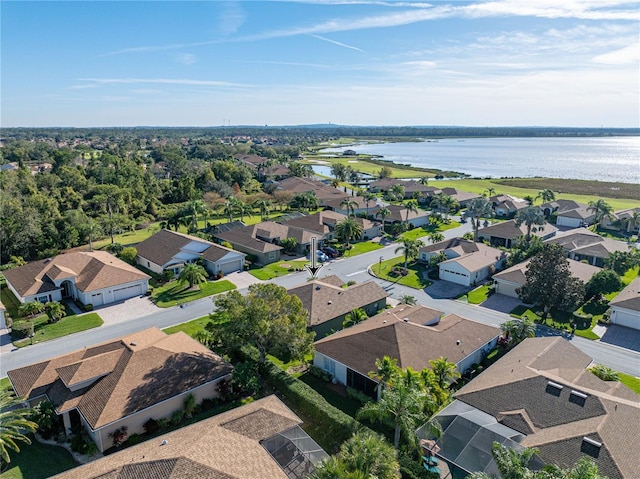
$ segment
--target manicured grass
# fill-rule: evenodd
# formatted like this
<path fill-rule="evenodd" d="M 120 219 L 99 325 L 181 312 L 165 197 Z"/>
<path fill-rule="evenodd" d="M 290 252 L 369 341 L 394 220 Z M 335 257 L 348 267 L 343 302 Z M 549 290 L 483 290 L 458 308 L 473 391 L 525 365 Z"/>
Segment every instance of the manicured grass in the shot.
<path fill-rule="evenodd" d="M 640 378 L 624 373 L 618 372 L 619 377 L 620 381 L 636 393 L 640 394 Z"/>
<path fill-rule="evenodd" d="M 436 232 L 442 232 L 451 229 L 455 228 L 461 225 L 459 222 L 451 220 L 449 223 L 440 223 L 436 225 L 431 225 L 419 227 L 401 234 L 400 237 L 402 239 L 416 239 L 424 237 Z"/>
<path fill-rule="evenodd" d="M 396 277 L 389 275 L 394 266 L 404 267 L 404 257 L 400 256 L 372 265 L 371 270 L 377 277 L 399 284 L 418 289 L 423 289 L 432 284 L 432 281 L 423 278 L 423 274 L 425 270 L 423 266 L 415 262 L 411 263 L 408 263 L 408 275 Z"/>
<path fill-rule="evenodd" d="M 541 189 L 550 188 L 556 190 L 556 199 L 571 199 L 585 204 L 602 197 L 613 207 L 614 211 L 630 208 L 637 206 L 637 200 L 627 199 L 612 198 L 603 193 L 601 196 L 572 193 L 557 193 L 557 191 L 568 191 L 568 189 L 555 183 L 548 179 L 540 179 L 540 184 L 535 188 L 531 186 L 531 183 L 526 183 L 518 182 L 524 187 L 509 186 L 499 182 L 504 180 L 492 179 L 474 179 L 464 178 L 455 180 L 433 180 L 428 183 L 438 188 L 451 187 L 464 191 L 482 194 L 490 187 L 494 189 L 497 194 L 509 194 L 521 198 L 527 195 L 531 195 L 535 198 Z M 575 180 L 559 180 L 564 181 L 568 184 Z M 538 200 L 533 204 L 540 204 L 542 200 Z M 581 189 L 582 193 L 587 189 Z"/>
<path fill-rule="evenodd" d="M 32 444 L 28 445 L 23 443 L 19 443 L 20 453 L 10 452 L 11 461 L 6 471 L 0 475 L 1 479 L 44 479 L 71 469 L 78 466 L 78 465 L 67 450 L 59 446 L 49 445 L 43 444 L 32 438 Z"/>
<path fill-rule="evenodd" d="M 55 323 L 48 324 L 48 317 L 44 315 L 39 316 L 34 319 L 34 334 L 33 341 L 28 338 L 13 342 L 15 347 L 21 348 L 29 345 L 54 339 L 78 332 L 101 326 L 104 322 L 96 312 L 79 315 L 75 315 L 67 316 Z"/>
<path fill-rule="evenodd" d="M 352 417 L 355 417 L 356 411 L 363 405 L 354 399 L 342 395 L 330 388 L 328 383 L 322 379 L 309 373 L 305 373 L 298 378 L 317 392 L 330 404 Z"/>
<path fill-rule="evenodd" d="M 292 360 L 286 363 L 274 356 L 268 355 L 267 354 L 267 358 L 277 366 L 287 373 L 290 368 L 302 368 L 303 365 L 308 364 L 313 362 L 313 354 L 308 354 L 301 360 Z M 301 375 L 306 374 L 302 371 L 298 372 L 290 372 L 289 374 L 296 378 L 300 378 Z"/>
<path fill-rule="evenodd" d="M 471 291 L 467 295 L 467 299 L 468 303 L 473 304 L 480 304 L 485 301 L 488 297 L 490 288 L 488 284 L 479 287 Z"/>
<path fill-rule="evenodd" d="M 609 182 L 590 180 L 547 178 L 512 178 L 496 180 L 498 184 L 541 190 L 546 188 L 572 194 L 582 194 L 586 193 L 591 196 L 600 197 L 640 200 L 640 192 L 636 184 L 630 183 Z"/>
<path fill-rule="evenodd" d="M 385 247 L 377 243 L 368 241 L 365 241 L 353 244 L 352 245 L 352 249 L 345 251 L 344 257 L 350 257 L 384 248 Z"/>
<path fill-rule="evenodd" d="M 392 171 L 392 177 L 397 178 L 418 178 L 424 176 L 434 176 L 441 172 L 437 170 L 427 170 L 403 168 L 402 166 L 391 163 L 376 164 L 366 160 L 372 158 L 368 155 L 346 156 L 338 155 L 334 156 L 328 153 L 328 154 L 305 155 L 305 159 L 302 163 L 314 164 L 318 164 L 318 161 L 327 162 L 329 167 L 334 163 L 339 163 L 351 167 L 357 171 L 374 176 L 377 176 L 380 171 L 383 167 L 389 167 Z"/>
<path fill-rule="evenodd" d="M 311 262 L 307 260 L 299 260 L 291 261 L 283 260 L 260 267 L 253 267 L 248 272 L 258 279 L 263 280 L 267 280 L 288 274 L 297 270 L 303 270 L 305 265 Z"/>
<path fill-rule="evenodd" d="M 194 338 L 197 333 L 204 330 L 207 323 L 211 321 L 210 316 L 205 316 L 187 322 L 163 329 L 166 334 L 173 334 L 181 331 L 184 332 L 193 338 Z"/>
<path fill-rule="evenodd" d="M 185 303 L 213 295 L 236 289 L 235 285 L 227 280 L 218 280 L 213 282 L 209 281 L 200 284 L 197 289 L 189 289 L 188 285 L 179 283 L 176 281 L 172 281 L 160 287 L 154 289 L 151 299 L 158 307 L 165 308 Z"/>
<path fill-rule="evenodd" d="M 561 331 L 571 331 L 570 323 L 573 320 L 572 313 L 552 309 L 544 322 L 541 321 L 541 315 L 532 309 L 524 305 L 520 305 L 513 309 L 510 314 L 512 317 L 521 318 L 525 315 L 530 319 L 537 323 L 545 325 Z M 596 319 L 589 323 L 583 324 L 576 320 L 578 327 L 575 332 L 575 336 L 580 336 L 592 340 L 596 340 L 600 338 L 594 333 L 591 330 L 598 320 Z"/>
<path fill-rule="evenodd" d="M 20 303 L 12 292 L 4 285 L 3 285 L 0 291 L 0 297 L 2 302 L 6 309 L 6 313 L 14 320 L 20 317 L 18 309 L 20 305 Z"/>
<path fill-rule="evenodd" d="M 13 389 L 12 388 L 11 384 L 8 377 L 3 377 L 5 378 L 0 379 L 0 392 L 1 392 Z"/>

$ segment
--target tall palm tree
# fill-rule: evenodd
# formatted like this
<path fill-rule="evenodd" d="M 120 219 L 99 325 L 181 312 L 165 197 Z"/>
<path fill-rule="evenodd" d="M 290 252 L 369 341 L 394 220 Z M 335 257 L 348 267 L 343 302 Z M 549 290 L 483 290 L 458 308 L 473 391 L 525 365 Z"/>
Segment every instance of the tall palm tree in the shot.
<path fill-rule="evenodd" d="M 37 431 L 38 424 L 28 419 L 36 412 L 31 408 L 26 408 L 20 407 L 25 403 L 23 399 L 15 397 L 11 391 L 5 390 L 0 393 L 0 472 L 3 470 L 4 466 L 10 462 L 9 450 L 21 452 L 17 442 L 32 443 L 27 434 Z"/>
<path fill-rule="evenodd" d="M 531 232 L 536 231 L 535 226 L 536 225 L 542 226 L 546 224 L 546 219 L 543 212 L 540 208 L 533 206 L 529 206 L 518 211 L 515 217 L 515 222 L 517 226 L 524 224 L 527 226 L 526 240 L 527 249 L 531 239 Z"/>
<path fill-rule="evenodd" d="M 235 205 L 231 198 L 230 199 L 226 201 L 222 207 L 223 213 L 228 219 L 229 223 L 233 222 L 236 211 Z"/>
<path fill-rule="evenodd" d="M 191 200 L 188 204 L 186 209 L 186 213 L 190 216 L 191 221 L 189 227 L 189 231 L 193 232 L 197 231 L 198 227 L 198 214 L 202 214 L 206 216 L 207 208 L 202 200 Z M 205 221 L 206 224 L 206 218 Z"/>
<path fill-rule="evenodd" d="M 337 236 L 345 241 L 346 246 L 349 247 L 351 238 L 361 238 L 363 231 L 363 227 L 357 222 L 355 218 L 350 217 L 346 217 L 336 225 L 335 230 Z"/>
<path fill-rule="evenodd" d="M 387 355 L 375 360 L 376 371 L 369 372 L 369 377 L 377 380 L 382 388 L 388 387 L 391 383 L 392 379 L 400 374 L 400 369 L 397 365 L 397 359 L 391 357 Z"/>
<path fill-rule="evenodd" d="M 383 206 L 377 211 L 375 216 L 378 217 L 382 220 L 383 232 L 384 234 L 385 228 L 385 218 L 391 215 L 391 211 L 385 206 Z"/>
<path fill-rule="evenodd" d="M 610 217 L 613 210 L 612 206 L 604 200 L 600 198 L 594 201 L 589 201 L 587 210 L 594 212 L 594 221 L 596 228 L 602 219 L 606 217 Z"/>
<path fill-rule="evenodd" d="M 484 196 L 479 198 L 475 198 L 470 201 L 463 215 L 463 217 L 472 221 L 472 226 L 474 233 L 474 242 L 478 242 L 478 231 L 480 227 L 480 222 L 481 218 L 489 218 L 493 216 L 494 212 L 491 204 Z"/>
<path fill-rule="evenodd" d="M 423 176 L 417 181 L 422 185 L 428 185 L 428 176 Z"/>
<path fill-rule="evenodd" d="M 421 240 L 413 239 L 404 239 L 402 244 L 396 248 L 394 252 L 395 254 L 400 253 L 404 254 L 404 268 L 407 269 L 408 263 L 411 259 L 417 258 L 419 254 L 419 250 L 424 244 Z"/>
<path fill-rule="evenodd" d="M 207 273 L 205 269 L 201 266 L 195 263 L 189 263 L 184 266 L 178 277 L 178 283 L 187 283 L 191 289 L 194 285 L 202 283 L 206 281 Z"/>
<path fill-rule="evenodd" d="M 495 195 L 496 193 L 495 189 L 493 187 L 489 187 L 485 189 L 483 196 L 491 197 Z"/>
<path fill-rule="evenodd" d="M 428 235 L 429 240 L 433 243 L 432 244 L 438 243 L 445 240 L 445 236 L 441 233 L 439 232 L 435 232 Z"/>
<path fill-rule="evenodd" d="M 440 388 L 445 389 L 454 381 L 461 376 L 458 371 L 455 363 L 448 362 L 448 358 L 444 357 L 440 357 L 434 360 L 429 360 L 433 372 Z"/>
<path fill-rule="evenodd" d="M 400 202 L 403 200 L 405 193 L 405 188 L 403 185 L 399 184 L 395 184 L 391 187 L 390 191 L 396 201 Z"/>
<path fill-rule="evenodd" d="M 340 202 L 340 208 L 343 208 L 347 210 L 348 214 L 348 215 L 352 215 L 355 216 L 355 212 L 354 214 L 355 208 L 359 205 L 356 201 L 349 198 L 347 198 Z"/>
<path fill-rule="evenodd" d="M 263 222 L 268 215 L 270 211 L 271 206 L 272 206 L 270 201 L 263 199 L 257 199 L 252 205 L 253 208 L 257 208 L 259 210 L 261 218 L 261 222 L 262 220 Z"/>
<path fill-rule="evenodd" d="M 407 201 L 404 206 L 406 210 L 406 218 L 405 220 L 408 227 L 409 221 L 409 214 L 412 212 L 417 214 L 419 210 L 417 201 L 412 199 L 412 200 Z"/>
<path fill-rule="evenodd" d="M 535 337 L 536 326 L 533 321 L 525 316 L 520 319 L 517 318 L 505 321 L 499 325 L 502 333 L 510 347 L 514 347 L 525 339 Z"/>
<path fill-rule="evenodd" d="M 356 308 L 346 315 L 342 325 L 343 329 L 344 329 L 359 323 L 369 318 L 365 311 L 361 308 Z"/>
<path fill-rule="evenodd" d="M 368 192 L 363 193 L 363 198 L 365 202 L 366 208 L 366 214 L 368 218 L 369 216 L 369 206 L 370 202 L 375 201 L 376 201 L 377 197 L 375 194 Z"/>
<path fill-rule="evenodd" d="M 249 205 L 242 201 L 238 200 L 236 200 L 234 205 L 235 209 L 239 216 L 241 223 L 244 219 L 244 215 L 250 213 L 250 205 Z"/>
<path fill-rule="evenodd" d="M 540 198 L 544 204 L 555 200 L 556 198 L 554 191 L 550 189 L 542 189 L 544 190 L 540 190 L 538 194 L 535 199 L 536 199 Z"/>

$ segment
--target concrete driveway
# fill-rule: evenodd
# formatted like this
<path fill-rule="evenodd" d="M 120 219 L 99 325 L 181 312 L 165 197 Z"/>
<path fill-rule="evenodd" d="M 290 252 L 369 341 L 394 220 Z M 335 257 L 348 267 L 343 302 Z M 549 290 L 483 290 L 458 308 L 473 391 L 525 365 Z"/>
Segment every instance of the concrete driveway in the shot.
<path fill-rule="evenodd" d="M 239 289 L 243 289 L 247 288 L 252 284 L 263 282 L 249 273 L 250 272 L 236 272 L 228 274 L 224 278 L 232 283 Z"/>
<path fill-rule="evenodd" d="M 473 288 L 442 280 L 436 280 L 433 284 L 425 288 L 425 292 L 434 299 L 448 299 L 456 297 L 469 291 Z"/>
<path fill-rule="evenodd" d="M 637 330 L 619 325 L 611 324 L 606 327 L 606 331 L 602 336 L 600 340 L 601 342 L 640 352 L 640 330 Z"/>
<path fill-rule="evenodd" d="M 480 306 L 489 309 L 501 312 L 508 314 L 516 307 L 522 303 L 519 299 L 500 294 L 492 294 L 487 300 L 480 304 Z"/>
<path fill-rule="evenodd" d="M 137 318 L 155 313 L 161 309 L 152 303 L 149 297 L 143 296 L 128 299 L 118 303 L 100 307 L 95 309 L 106 325 L 115 324 L 128 321 Z"/>

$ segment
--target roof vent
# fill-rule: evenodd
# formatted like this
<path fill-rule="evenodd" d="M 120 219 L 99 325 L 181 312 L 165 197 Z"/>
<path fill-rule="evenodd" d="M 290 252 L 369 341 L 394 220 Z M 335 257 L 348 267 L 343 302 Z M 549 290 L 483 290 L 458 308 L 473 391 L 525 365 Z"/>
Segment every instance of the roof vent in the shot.
<path fill-rule="evenodd" d="M 581 445 L 581 452 L 582 452 L 594 458 L 598 458 L 602 445 L 602 443 L 590 438 L 584 436 Z"/>
<path fill-rule="evenodd" d="M 161 443 L 162 447 L 163 446 L 168 444 L 168 440 L 164 439 Z"/>
<path fill-rule="evenodd" d="M 404 318 L 403 319 L 404 322 L 409 322 L 409 318 L 406 317 Z"/>
<path fill-rule="evenodd" d="M 314 289 L 319 290 L 321 289 L 321 286 L 320 285 L 316 285 L 316 288 Z"/>
<path fill-rule="evenodd" d="M 559 397 L 563 388 L 563 386 L 557 383 L 550 381 L 548 381 L 546 389 L 546 392 L 555 396 Z"/>
<path fill-rule="evenodd" d="M 330 300 L 326 303 L 329 305 L 333 304 L 332 303 L 332 301 Z"/>
<path fill-rule="evenodd" d="M 576 404 L 582 407 L 585 405 L 587 397 L 588 397 L 587 394 L 572 389 L 569 398 L 569 402 Z"/>
<path fill-rule="evenodd" d="M 131 341 L 130 346 L 135 346 L 133 347 L 137 346 L 137 343 L 136 342 L 132 342 Z"/>

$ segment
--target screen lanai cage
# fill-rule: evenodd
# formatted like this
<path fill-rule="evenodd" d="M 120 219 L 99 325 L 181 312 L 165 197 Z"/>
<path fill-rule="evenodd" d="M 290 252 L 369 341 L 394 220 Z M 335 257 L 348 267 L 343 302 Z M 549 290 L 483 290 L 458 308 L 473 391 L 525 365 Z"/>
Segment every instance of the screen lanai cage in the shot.
<path fill-rule="evenodd" d="M 330 456 L 299 426 L 296 426 L 287 430 L 277 434 L 263 441 L 262 445 L 278 463 L 290 479 L 300 479 L 305 477 L 314 471 L 315 466 Z"/>
<path fill-rule="evenodd" d="M 456 400 L 433 418 L 440 424 L 443 434 L 439 437 L 433 433 L 433 428 L 426 424 L 417 430 L 417 434 L 427 449 L 425 453 L 434 455 L 446 461 L 453 479 L 462 478 L 473 472 L 483 472 L 496 477 L 501 477 L 492 455 L 493 442 L 497 442 L 508 448 L 519 450 L 525 449 L 519 443 L 524 439 L 525 435 L 500 423 L 492 416 L 460 401 Z M 533 469 L 541 469 L 545 464 L 536 456 L 529 467 Z"/>

